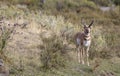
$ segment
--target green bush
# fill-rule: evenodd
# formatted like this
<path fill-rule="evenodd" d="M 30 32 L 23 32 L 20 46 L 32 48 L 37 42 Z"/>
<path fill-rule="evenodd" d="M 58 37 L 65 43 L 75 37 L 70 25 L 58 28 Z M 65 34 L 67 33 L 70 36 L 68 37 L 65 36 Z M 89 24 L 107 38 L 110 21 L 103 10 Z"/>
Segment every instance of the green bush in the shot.
<path fill-rule="evenodd" d="M 101 6 L 109 6 L 110 3 L 109 0 L 90 0 L 93 1 L 97 4 Z"/>
<path fill-rule="evenodd" d="M 2 24 L 1 28 L 0 32 L 1 30 L 0 37 L 0 58 L 5 59 L 8 57 L 6 55 L 5 57 L 4 51 L 5 53 L 5 48 L 10 37 L 12 33 L 13 29 L 9 27 L 6 27 L 4 24 L 3 26 Z"/>
<path fill-rule="evenodd" d="M 112 0 L 116 5 L 120 5 L 120 0 Z"/>
<path fill-rule="evenodd" d="M 41 56 L 40 61 L 41 59 L 42 67 L 45 69 L 50 69 L 54 68 L 65 67 L 67 59 L 67 55 L 68 57 L 66 50 L 65 51 L 65 46 L 63 45 L 63 41 L 58 37 L 55 35 L 50 38 L 44 38 L 42 39 L 44 44 L 41 46 L 41 49 L 44 51 L 41 51 Z"/>

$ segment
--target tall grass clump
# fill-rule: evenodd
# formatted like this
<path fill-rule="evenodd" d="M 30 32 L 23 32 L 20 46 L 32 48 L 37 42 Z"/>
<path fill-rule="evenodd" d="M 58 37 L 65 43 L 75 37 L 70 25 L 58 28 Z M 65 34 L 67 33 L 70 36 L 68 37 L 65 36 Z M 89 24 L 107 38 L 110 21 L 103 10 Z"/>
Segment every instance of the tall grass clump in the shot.
<path fill-rule="evenodd" d="M 7 56 L 5 54 L 5 49 L 9 40 L 11 35 L 13 31 L 13 28 L 8 27 L 5 25 L 1 25 L 0 28 L 0 58 L 7 60 Z"/>
<path fill-rule="evenodd" d="M 45 69 L 50 69 L 54 68 L 54 69 L 62 67 L 65 67 L 67 63 L 67 61 L 68 55 L 66 49 L 65 51 L 65 46 L 63 44 L 63 40 L 59 37 L 55 35 L 51 36 L 53 37 L 48 38 L 44 38 L 42 39 L 44 44 L 41 46 L 40 46 L 42 50 L 41 52 L 41 56 L 40 61 L 41 59 L 42 67 Z"/>
<path fill-rule="evenodd" d="M 91 45 L 92 50 L 99 52 L 103 50 L 107 45 L 107 43 L 106 43 L 104 35 L 102 34 L 102 30 L 100 30 L 104 28 L 100 27 L 95 27 L 94 29 L 93 27 L 92 35 L 93 33 L 92 38 L 93 38 L 92 41 L 92 47 Z M 96 54 L 95 54 L 95 55 L 99 56 Z"/>

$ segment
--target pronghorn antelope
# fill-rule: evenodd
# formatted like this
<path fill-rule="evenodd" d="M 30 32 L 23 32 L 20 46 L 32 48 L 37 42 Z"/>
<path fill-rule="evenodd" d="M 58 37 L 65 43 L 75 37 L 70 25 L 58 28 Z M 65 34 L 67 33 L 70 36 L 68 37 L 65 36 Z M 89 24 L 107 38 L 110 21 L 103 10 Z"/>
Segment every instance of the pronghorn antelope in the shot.
<path fill-rule="evenodd" d="M 86 60 L 86 62 L 89 67 L 89 49 L 91 42 L 91 32 L 90 34 L 91 30 L 91 27 L 94 21 L 90 21 L 92 22 L 88 25 L 84 24 L 83 23 L 84 27 L 84 31 L 82 32 L 78 32 L 75 36 L 76 46 L 77 50 L 77 54 L 78 62 L 84 64 Z"/>

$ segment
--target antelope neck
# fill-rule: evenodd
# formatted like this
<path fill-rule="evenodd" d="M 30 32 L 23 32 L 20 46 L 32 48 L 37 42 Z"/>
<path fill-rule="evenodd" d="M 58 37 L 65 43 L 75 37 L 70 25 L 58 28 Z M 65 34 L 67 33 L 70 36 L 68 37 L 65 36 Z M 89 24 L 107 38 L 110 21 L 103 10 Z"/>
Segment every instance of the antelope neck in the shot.
<path fill-rule="evenodd" d="M 91 39 L 90 34 L 90 32 L 87 36 L 84 32 L 84 40 L 85 40 L 89 41 Z"/>

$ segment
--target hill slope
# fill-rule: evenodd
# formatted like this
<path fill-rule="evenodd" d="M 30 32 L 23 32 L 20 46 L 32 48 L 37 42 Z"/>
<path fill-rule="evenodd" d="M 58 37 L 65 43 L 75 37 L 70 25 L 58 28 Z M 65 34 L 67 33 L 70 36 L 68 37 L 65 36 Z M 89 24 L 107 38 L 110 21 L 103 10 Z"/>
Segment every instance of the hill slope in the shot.
<path fill-rule="evenodd" d="M 10 76 L 54 76 L 52 75 L 59 76 L 89 76 L 98 76 L 107 75 L 109 76 L 113 74 L 113 76 L 119 76 L 120 74 L 119 68 L 120 64 L 119 60 L 120 60 L 119 55 L 120 57 L 119 46 L 119 42 L 120 44 L 119 37 L 119 21 L 117 24 L 117 21 L 119 18 L 114 21 L 114 19 L 111 21 L 107 19 L 113 19 L 110 17 L 116 17 L 108 14 L 102 14 L 102 16 L 99 14 L 95 12 L 92 16 L 98 15 L 99 17 L 97 18 L 104 19 L 99 21 L 95 18 L 96 22 L 94 25 L 92 32 L 93 36 L 93 43 L 90 49 L 90 61 L 91 65 L 90 67 L 83 65 L 77 63 L 75 45 L 73 41 L 73 37 L 76 32 L 80 30 L 82 30 L 82 26 L 77 26 L 80 24 L 73 24 L 72 19 L 74 19 L 73 15 L 78 16 L 75 13 L 69 12 L 72 18 L 70 21 L 65 16 L 61 14 L 55 16 L 51 14 L 52 15 L 45 14 L 45 12 L 41 11 L 34 11 L 30 10 L 27 8 L 22 8 L 17 5 L 10 5 L 4 4 L 0 8 L 1 12 L 0 10 L 1 22 L 2 20 L 6 23 L 1 26 L 8 26 L 9 23 L 11 28 L 12 27 L 16 27 L 15 28 L 9 40 L 8 41 L 4 50 L 5 54 L 10 61 L 12 63 L 7 63 L 10 69 Z M 54 43 L 54 39 L 55 40 L 59 41 L 55 43 L 59 46 L 54 49 L 59 48 L 61 51 L 61 46 L 64 50 L 62 51 L 67 51 L 67 54 L 65 54 L 66 63 L 65 67 L 60 67 L 56 69 L 52 68 L 48 70 L 44 70 L 44 68 L 40 67 L 43 65 L 41 61 L 41 51 L 46 51 L 43 46 L 47 46 L 47 50 L 53 48 L 52 45 Z M 85 16 L 88 15 L 87 17 L 89 17 L 88 11 L 92 12 L 93 11 L 87 8 L 89 10 L 85 10 L 81 12 L 86 13 Z M 49 39 L 49 42 L 45 44 L 43 40 L 43 39 L 47 39 L 45 38 L 50 39 L 48 38 L 53 38 L 51 42 Z M 88 24 L 91 19 L 91 16 L 90 19 L 86 20 Z M 113 15 L 116 12 L 112 12 Z M 69 38 L 66 41 L 65 38 Z M 115 15 L 117 16 L 118 11 Z M 109 18 L 104 18 L 104 16 Z M 45 45 L 49 44 L 49 46 Z M 92 69 L 96 68 L 95 69 L 95 70 Z M 53 36 L 55 35 L 56 37 Z M 98 65 L 97 67 L 95 66 Z"/>

